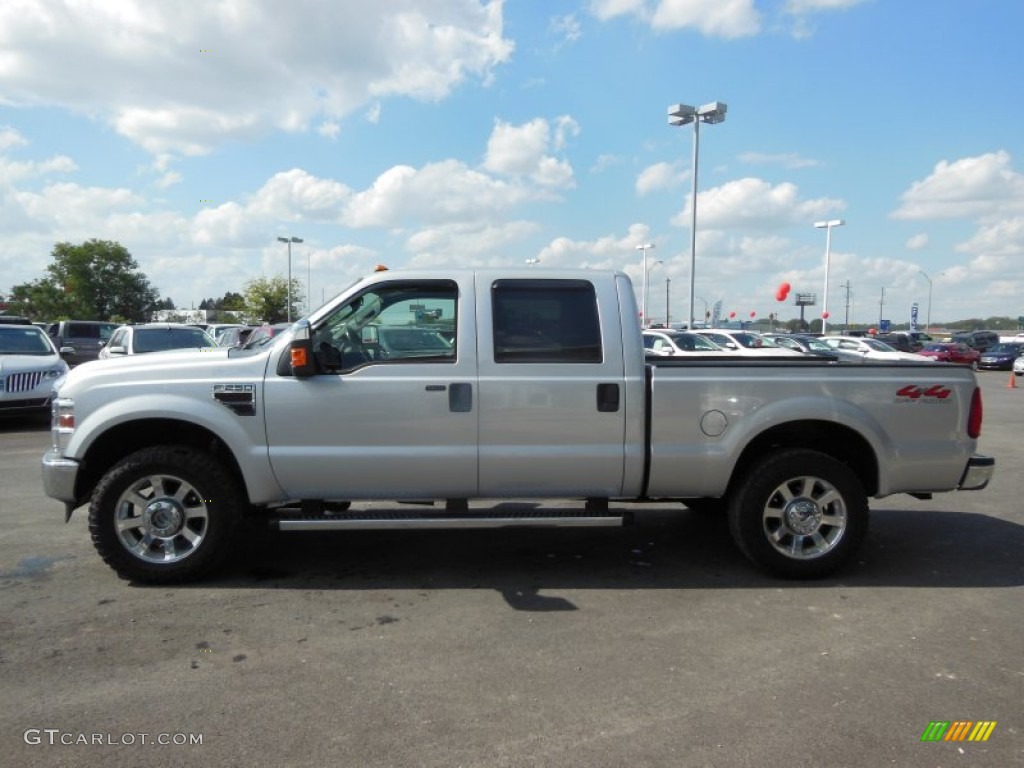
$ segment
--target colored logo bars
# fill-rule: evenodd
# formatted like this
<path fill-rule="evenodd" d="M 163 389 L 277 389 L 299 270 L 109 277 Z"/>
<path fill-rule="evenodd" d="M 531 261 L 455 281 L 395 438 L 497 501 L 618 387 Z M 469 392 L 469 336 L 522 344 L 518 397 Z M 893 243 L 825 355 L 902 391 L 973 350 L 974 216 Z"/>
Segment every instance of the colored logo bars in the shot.
<path fill-rule="evenodd" d="M 996 725 L 997 721 L 932 721 L 928 725 L 921 736 L 920 741 L 925 742 L 936 742 L 940 741 L 961 742 L 965 741 L 976 742 L 983 742 L 988 740 Z"/>

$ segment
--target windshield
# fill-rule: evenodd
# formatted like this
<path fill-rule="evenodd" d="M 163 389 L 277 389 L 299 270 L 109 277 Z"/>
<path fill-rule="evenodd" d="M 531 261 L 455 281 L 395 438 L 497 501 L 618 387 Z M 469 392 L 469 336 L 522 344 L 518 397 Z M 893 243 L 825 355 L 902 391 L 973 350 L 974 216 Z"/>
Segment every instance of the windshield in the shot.
<path fill-rule="evenodd" d="M 47 356 L 56 354 L 47 338 L 39 328 L 0 327 L 0 354 L 5 355 Z"/>
<path fill-rule="evenodd" d="M 139 328 L 134 331 L 134 352 L 138 354 L 184 348 L 199 348 L 216 346 L 205 332 L 197 328 L 155 328 L 149 329 Z"/>
<path fill-rule="evenodd" d="M 985 354 L 1019 354 L 1024 345 L 1019 344 L 1001 343 L 990 347 Z"/>

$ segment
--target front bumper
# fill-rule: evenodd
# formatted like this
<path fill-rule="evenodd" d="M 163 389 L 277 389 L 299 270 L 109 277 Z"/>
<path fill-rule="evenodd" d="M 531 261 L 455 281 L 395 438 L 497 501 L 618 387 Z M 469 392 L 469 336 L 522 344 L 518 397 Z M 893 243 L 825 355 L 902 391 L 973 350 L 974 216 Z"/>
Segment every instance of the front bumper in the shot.
<path fill-rule="evenodd" d="M 974 455 L 969 460 L 957 488 L 961 490 L 980 490 L 986 487 L 990 481 L 995 468 L 995 458 L 988 456 Z"/>
<path fill-rule="evenodd" d="M 63 457 L 57 449 L 51 448 L 44 454 L 42 461 L 42 475 L 44 492 L 48 496 L 63 502 L 65 506 L 65 521 L 69 520 L 72 512 L 77 505 L 77 500 L 75 494 L 76 483 L 79 466 L 77 461 Z"/>

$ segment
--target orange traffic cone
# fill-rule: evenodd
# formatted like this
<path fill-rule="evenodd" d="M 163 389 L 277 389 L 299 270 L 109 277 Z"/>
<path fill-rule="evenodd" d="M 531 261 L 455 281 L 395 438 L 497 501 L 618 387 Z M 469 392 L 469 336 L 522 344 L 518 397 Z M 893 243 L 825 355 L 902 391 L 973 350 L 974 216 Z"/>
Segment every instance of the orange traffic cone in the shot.
<path fill-rule="evenodd" d="M 1016 379 L 1016 375 L 1011 369 L 1009 383 L 1007 384 L 1008 388 L 1017 388 Z"/>

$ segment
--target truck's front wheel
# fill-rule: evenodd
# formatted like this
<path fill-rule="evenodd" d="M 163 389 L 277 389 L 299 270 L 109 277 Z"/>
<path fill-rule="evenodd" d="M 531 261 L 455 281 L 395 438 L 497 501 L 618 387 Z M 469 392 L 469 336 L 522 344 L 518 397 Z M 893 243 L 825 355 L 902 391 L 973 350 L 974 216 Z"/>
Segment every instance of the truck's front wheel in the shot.
<path fill-rule="evenodd" d="M 824 454 L 809 450 L 796 449 L 785 451 L 762 460 L 753 466 L 731 495 L 728 513 L 731 532 L 737 544 L 748 558 L 771 573 L 792 578 L 813 578 L 827 575 L 844 563 L 859 547 L 867 531 L 869 514 L 866 494 L 857 476 L 844 464 Z"/>
<path fill-rule="evenodd" d="M 199 578 L 218 566 L 228 552 L 229 541 L 240 517 L 240 493 L 232 476 L 214 456 L 183 446 L 156 446 L 138 451 L 121 460 L 104 476 L 93 494 L 89 510 L 89 528 L 95 547 L 104 560 L 123 578 L 148 583 L 182 582 Z"/>

